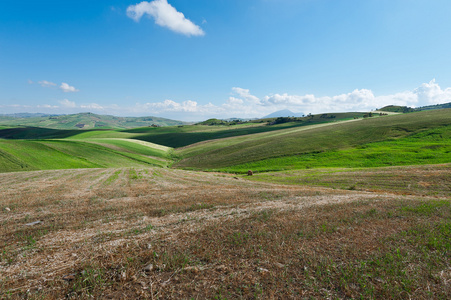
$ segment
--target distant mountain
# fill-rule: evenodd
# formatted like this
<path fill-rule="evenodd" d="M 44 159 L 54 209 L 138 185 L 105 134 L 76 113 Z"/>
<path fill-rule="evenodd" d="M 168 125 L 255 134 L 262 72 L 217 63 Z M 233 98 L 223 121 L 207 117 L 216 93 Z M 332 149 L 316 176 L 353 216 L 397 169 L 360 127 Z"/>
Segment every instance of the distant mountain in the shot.
<path fill-rule="evenodd" d="M 58 116 L 57 114 L 52 114 L 34 113 L 14 113 L 12 114 L 0 114 L 0 117 L 4 117 L 19 118 L 24 118 L 41 117 Z"/>
<path fill-rule="evenodd" d="M 272 113 L 264 117 L 263 118 L 263 119 L 270 118 L 287 117 L 302 117 L 306 114 L 302 113 L 295 113 L 287 109 L 283 110 L 280 110 Z"/>
<path fill-rule="evenodd" d="M 0 115 L 0 125 L 16 126 L 37 127 L 53 129 L 108 129 L 112 128 L 117 129 L 127 129 L 150 126 L 165 126 L 184 125 L 189 123 L 169 119 L 149 116 L 150 117 L 119 117 L 108 115 L 99 115 L 91 113 L 78 113 L 80 114 L 62 115 L 30 114 L 20 114 Z"/>

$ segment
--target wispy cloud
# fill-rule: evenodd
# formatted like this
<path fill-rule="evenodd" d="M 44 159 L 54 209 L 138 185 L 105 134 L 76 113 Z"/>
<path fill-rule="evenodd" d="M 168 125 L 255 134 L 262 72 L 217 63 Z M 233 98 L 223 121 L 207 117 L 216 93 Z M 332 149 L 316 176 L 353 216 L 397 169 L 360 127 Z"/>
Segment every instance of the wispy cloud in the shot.
<path fill-rule="evenodd" d="M 58 102 L 60 103 L 62 107 L 70 108 L 74 108 L 76 107 L 76 103 L 67 99 L 65 99 Z"/>
<path fill-rule="evenodd" d="M 56 83 L 55 85 L 55 83 L 44 80 L 43 81 L 39 81 L 38 84 L 39 84 L 43 87 L 53 87 L 57 85 Z M 29 82 L 29 83 L 31 82 L 32 83 L 31 79 Z"/>
<path fill-rule="evenodd" d="M 73 86 L 71 86 L 68 84 L 63 82 L 60 86 L 60 88 L 62 91 L 67 93 L 68 92 L 77 92 L 80 91 Z"/>
<path fill-rule="evenodd" d="M 102 111 L 106 109 L 102 106 L 96 103 L 91 103 L 89 104 L 84 104 L 80 105 L 80 108 L 85 109 L 97 111 Z"/>
<path fill-rule="evenodd" d="M 137 22 L 145 15 L 153 17 L 157 25 L 168 28 L 173 31 L 188 36 L 202 36 L 206 34 L 200 27 L 185 17 L 183 13 L 179 12 L 165 0 L 155 0 L 150 2 L 144 1 L 135 5 L 130 5 L 127 9 L 127 16 L 131 18 Z"/>
<path fill-rule="evenodd" d="M 67 83 L 64 83 L 64 81 L 58 88 L 62 90 L 62 91 L 66 93 L 73 92 L 77 92 L 80 91 L 73 86 L 71 86 Z M 56 83 L 45 80 L 40 81 L 36 82 L 43 87 L 48 88 L 53 88 L 57 87 L 57 85 Z M 29 85 L 34 83 L 32 80 L 28 80 Z"/>

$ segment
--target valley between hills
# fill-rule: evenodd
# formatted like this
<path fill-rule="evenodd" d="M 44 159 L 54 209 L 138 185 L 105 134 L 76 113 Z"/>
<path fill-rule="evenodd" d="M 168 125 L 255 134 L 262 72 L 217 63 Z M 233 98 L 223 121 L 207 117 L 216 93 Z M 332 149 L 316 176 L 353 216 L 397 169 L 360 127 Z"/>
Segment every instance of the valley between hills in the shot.
<path fill-rule="evenodd" d="M 196 124 L 126 128 L 61 129 L 26 125 L 0 124 L 0 299 L 38 299 L 85 298 L 122 299 L 131 298 L 154 299 L 302 299 L 306 298 L 361 299 L 448 299 L 451 295 L 451 109 L 435 109 L 416 112 L 388 114 L 382 112 L 321 114 L 301 117 L 233 121 L 209 120 Z"/>

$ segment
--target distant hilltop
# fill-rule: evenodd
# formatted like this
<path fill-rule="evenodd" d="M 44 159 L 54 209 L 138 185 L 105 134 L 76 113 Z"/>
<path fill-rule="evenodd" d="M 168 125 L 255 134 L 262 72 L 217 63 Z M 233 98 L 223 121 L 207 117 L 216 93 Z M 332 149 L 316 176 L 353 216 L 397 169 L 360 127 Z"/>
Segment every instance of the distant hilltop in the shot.
<path fill-rule="evenodd" d="M 433 105 L 426 106 L 415 108 L 404 106 L 389 105 L 384 107 L 380 109 L 377 110 L 381 111 L 392 112 L 401 113 L 405 113 L 417 111 L 431 110 L 440 109 L 451 108 L 451 102 L 448 102 L 448 103 Z"/>
<path fill-rule="evenodd" d="M 157 117 L 150 116 L 146 117 L 119 117 L 108 115 L 100 115 L 87 112 L 89 113 L 82 113 L 66 115 L 55 115 L 36 113 L 24 113 L 0 115 L 0 125 L 14 126 L 35 127 L 54 129 L 129 129 L 139 127 L 146 127 L 151 126 L 155 127 L 164 126 L 172 126 L 189 124 L 190 123 L 180 121 Z"/>

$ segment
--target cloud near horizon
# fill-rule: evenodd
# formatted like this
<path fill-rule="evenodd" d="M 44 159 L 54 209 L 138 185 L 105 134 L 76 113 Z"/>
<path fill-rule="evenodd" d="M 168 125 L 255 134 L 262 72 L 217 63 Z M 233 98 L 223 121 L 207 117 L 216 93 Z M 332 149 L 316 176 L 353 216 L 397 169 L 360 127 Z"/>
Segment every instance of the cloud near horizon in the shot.
<path fill-rule="evenodd" d="M 248 118 L 262 117 L 278 110 L 288 109 L 296 113 L 330 113 L 335 112 L 358 111 L 366 112 L 388 105 L 395 105 L 417 107 L 451 102 L 451 88 L 442 89 L 433 78 L 429 83 L 424 83 L 419 87 L 411 91 L 406 91 L 389 95 L 375 96 L 371 90 L 365 89 L 357 89 L 349 93 L 333 96 L 318 97 L 312 94 L 300 95 L 292 95 L 285 93 L 268 95 L 261 98 L 251 94 L 250 90 L 237 87 L 231 88 L 231 96 L 221 104 L 217 105 L 211 103 L 201 104 L 192 100 L 177 102 L 169 99 L 159 102 L 137 103 L 131 106 L 125 107 L 114 104 L 108 105 L 101 105 L 96 103 L 78 104 L 67 99 L 59 101 L 59 105 L 50 105 L 46 104 L 37 106 L 23 105 L 15 105 L 0 106 L 14 112 L 44 112 L 38 110 L 45 108 L 52 113 L 76 113 L 82 111 L 90 111 L 96 113 L 109 114 L 121 116 L 157 116 L 188 121 L 198 121 L 210 118 L 229 118 L 233 117 Z"/>
<path fill-rule="evenodd" d="M 277 110 L 288 109 L 296 113 L 321 113 L 355 111 L 370 111 L 388 105 L 395 105 L 415 107 L 451 102 L 451 88 L 442 89 L 433 78 L 429 83 L 425 83 L 412 91 L 407 91 L 389 95 L 376 96 L 370 89 L 357 89 L 349 93 L 333 96 L 317 97 L 311 94 L 304 95 L 274 94 L 265 96 L 261 98 L 251 94 L 249 89 L 233 87 L 231 95 L 221 106 L 210 103 L 203 105 L 191 100 L 180 102 L 176 102 L 172 100 L 165 100 L 161 102 L 151 102 L 143 104 L 138 103 L 127 111 L 131 113 L 162 115 L 167 117 L 174 116 L 184 120 L 200 120 L 213 117 L 222 118 L 238 117 L 249 118 L 263 117 Z"/>
<path fill-rule="evenodd" d="M 202 36 L 206 34 L 200 27 L 185 17 L 183 13 L 179 12 L 165 0 L 155 0 L 150 2 L 144 1 L 134 5 L 130 5 L 127 9 L 127 16 L 137 22 L 145 15 L 147 15 L 154 18 L 156 24 L 162 27 L 165 27 L 175 32 L 188 36 Z"/>
<path fill-rule="evenodd" d="M 76 103 L 72 101 L 67 100 L 69 99 L 65 99 L 58 102 L 60 103 L 62 107 L 70 108 L 74 108 L 76 107 Z"/>

